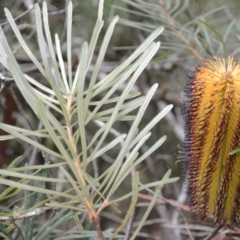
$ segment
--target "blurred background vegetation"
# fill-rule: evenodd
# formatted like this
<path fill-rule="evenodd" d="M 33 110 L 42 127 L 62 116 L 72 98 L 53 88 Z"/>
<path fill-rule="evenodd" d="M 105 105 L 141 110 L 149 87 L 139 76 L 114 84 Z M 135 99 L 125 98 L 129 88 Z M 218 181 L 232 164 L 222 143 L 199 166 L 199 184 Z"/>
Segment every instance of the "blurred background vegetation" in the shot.
<path fill-rule="evenodd" d="M 168 104 L 173 104 L 174 108 L 161 122 L 154 127 L 151 140 L 140 150 L 143 152 L 163 135 L 168 135 L 165 143 L 139 166 L 140 178 L 143 183 L 161 179 L 164 173 L 169 169 L 173 169 L 172 176 L 180 177 L 179 181 L 164 187 L 161 197 L 154 208 L 137 239 L 161 239 L 165 240 L 180 239 L 204 239 L 214 228 L 211 223 L 211 219 L 201 221 L 189 211 L 186 196 L 186 186 L 182 169 L 181 156 L 178 162 L 179 153 L 184 136 L 182 127 L 181 104 L 183 90 L 189 71 L 209 56 L 218 56 L 223 57 L 232 55 L 239 60 L 239 44 L 240 36 L 239 15 L 240 1 L 232 1 L 222 0 L 216 1 L 198 0 L 105 0 L 104 21 L 109 22 L 115 15 L 119 15 L 120 19 L 117 25 L 98 78 L 104 76 L 117 66 L 157 27 L 162 25 L 165 29 L 158 39 L 161 43 L 160 50 L 140 77 L 135 87 L 137 91 L 144 93 L 155 83 L 159 83 L 159 88 L 144 117 L 143 126 Z M 18 0 L 14 1 L 2 0 L 0 4 L 0 23 L 14 52 L 17 60 L 24 72 L 41 82 L 43 81 L 34 66 L 19 46 L 7 22 L 3 10 L 4 6 L 10 10 L 27 42 L 29 47 L 35 52 L 35 56 L 40 58 L 33 22 L 32 7 L 35 2 L 30 0 Z M 79 60 L 79 49 L 84 40 L 89 41 L 95 22 L 97 14 L 98 0 L 73 0 L 74 9 L 73 14 L 73 66 L 75 70 Z M 15 158 L 22 155 L 19 165 L 27 163 L 32 164 L 42 163 L 40 157 L 29 163 L 31 150 L 25 143 L 11 140 L 0 143 L 0 167 L 4 168 Z M 0 121 L 9 124 L 29 128 L 27 121 L 20 111 L 8 88 L 1 92 Z M 48 2 L 52 32 L 60 34 L 63 53 L 66 57 L 66 10 L 67 0 L 53 0 Z M 117 215 L 109 209 L 101 214 L 101 225 L 103 229 L 115 228 L 122 219 L 129 202 L 121 203 L 122 213 Z M 139 197 L 138 204 L 134 214 L 132 227 L 136 228 L 143 209 L 147 206 L 149 201 L 147 192 L 143 192 Z M 12 86 L 18 99 L 28 116 L 33 127 L 37 127 L 39 123 L 13 84 Z M 114 159 L 116 153 L 112 151 L 103 155 L 97 169 L 106 168 Z M 234 239 L 234 235 L 240 230 L 228 230 L 223 234 L 222 230 L 217 239 Z M 117 128 L 124 131 L 130 127 L 123 121 Z M 119 188 L 119 193 L 127 191 L 130 186 L 126 185 Z M 64 226 L 67 232 L 72 226 L 70 222 L 68 226 Z M 4 202 L 0 204 L 2 209 L 6 206 Z M 103 30 L 100 40 L 105 35 Z M 3 76 L 5 70 L 1 68 Z M 100 46 L 101 40 L 96 45 Z M 93 134 L 89 131 L 89 135 Z"/>

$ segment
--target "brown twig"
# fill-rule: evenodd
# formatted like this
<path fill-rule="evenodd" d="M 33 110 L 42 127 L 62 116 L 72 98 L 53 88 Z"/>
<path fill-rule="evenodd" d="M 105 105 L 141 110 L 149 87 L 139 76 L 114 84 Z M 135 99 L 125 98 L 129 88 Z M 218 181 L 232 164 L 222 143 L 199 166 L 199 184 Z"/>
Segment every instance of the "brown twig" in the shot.
<path fill-rule="evenodd" d="M 164 199 L 158 198 L 157 201 L 158 204 L 165 204 L 167 203 L 173 206 L 181 209 L 185 211 L 191 212 L 191 211 L 188 205 L 183 204 L 178 202 L 178 201 L 170 199 Z M 144 194 L 139 193 L 138 196 L 138 197 L 142 199 L 149 200 L 149 202 L 152 198 L 151 196 Z"/>
<path fill-rule="evenodd" d="M 219 226 L 214 229 L 204 240 L 211 240 L 219 231 L 222 227 L 220 224 Z"/>
<path fill-rule="evenodd" d="M 100 224 L 100 219 L 98 215 L 97 214 L 93 216 L 92 214 L 90 221 L 91 219 L 91 221 L 94 225 L 98 235 L 98 240 L 104 240 L 104 238 Z"/>
<path fill-rule="evenodd" d="M 181 217 L 182 217 L 184 222 L 186 226 L 186 229 L 189 235 L 190 239 L 194 239 L 193 238 L 189 229 L 187 220 L 186 219 L 184 215 L 182 214 L 181 209 L 186 211 L 190 211 L 190 210 L 189 206 L 183 204 L 178 202 L 178 201 L 161 198 L 158 198 L 157 201 L 157 203 L 164 204 L 168 203 L 169 204 L 175 208 L 178 212 Z M 151 198 L 151 196 L 148 196 L 143 194 L 139 194 L 138 196 L 143 199 L 147 199 L 150 200 Z"/>
<path fill-rule="evenodd" d="M 162 12 L 165 17 L 167 20 L 170 26 L 170 27 L 173 31 L 182 41 L 185 44 L 195 57 L 196 57 L 201 61 L 205 60 L 204 59 L 192 46 L 189 41 L 185 38 L 181 32 L 176 29 L 174 20 L 169 13 L 165 10 L 164 5 L 164 4 L 163 0 L 159 0 L 159 4 Z"/>
<path fill-rule="evenodd" d="M 158 204 L 169 204 L 174 207 L 174 208 L 183 210 L 189 212 L 191 212 L 191 210 L 189 206 L 181 203 L 175 200 L 162 198 L 158 198 L 156 202 Z M 218 233 L 221 228 L 222 227 L 218 227 L 214 229 L 204 240 L 208 240 L 213 239 L 217 240 L 219 236 L 216 238 L 212 238 Z M 231 232 L 231 233 L 222 232 L 221 235 L 227 235 L 231 236 L 235 234 L 238 236 L 240 235 L 240 229 L 238 228 L 234 228 L 234 233 Z M 151 196 L 139 193 L 138 196 L 139 198 L 144 199 L 150 201 L 151 201 L 152 197 Z M 185 227 L 186 225 L 187 227 L 187 230 L 189 234 L 189 227 L 187 223 L 187 226 L 184 218 L 183 219 L 185 223 Z M 207 217 L 211 219 L 214 217 L 211 215 L 210 215 Z M 190 237 L 191 239 L 191 234 Z"/>

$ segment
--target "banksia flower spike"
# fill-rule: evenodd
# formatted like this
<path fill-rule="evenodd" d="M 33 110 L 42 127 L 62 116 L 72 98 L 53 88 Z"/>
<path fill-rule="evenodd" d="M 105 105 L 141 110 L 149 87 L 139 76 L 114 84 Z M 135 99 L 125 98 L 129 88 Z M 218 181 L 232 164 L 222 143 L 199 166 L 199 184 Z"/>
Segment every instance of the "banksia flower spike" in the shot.
<path fill-rule="evenodd" d="M 189 75 L 184 92 L 183 109 L 185 139 L 183 147 L 186 160 L 186 172 L 188 180 L 188 192 L 190 199 L 190 204 L 192 211 L 199 215 L 203 219 L 209 215 L 213 215 L 215 224 L 219 226 L 225 225 L 234 226 L 240 223 L 240 153 L 229 155 L 230 152 L 240 146 L 240 64 L 235 62 L 231 56 L 227 60 L 214 57 L 211 59 L 207 59 L 202 66 L 196 68 L 196 70 Z"/>

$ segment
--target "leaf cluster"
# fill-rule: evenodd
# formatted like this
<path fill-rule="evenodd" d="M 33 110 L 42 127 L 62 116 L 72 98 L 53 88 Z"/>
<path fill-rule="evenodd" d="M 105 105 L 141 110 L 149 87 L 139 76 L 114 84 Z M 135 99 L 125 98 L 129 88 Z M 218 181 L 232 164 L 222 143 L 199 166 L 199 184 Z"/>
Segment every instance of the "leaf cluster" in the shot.
<path fill-rule="evenodd" d="M 72 3 L 69 1 L 67 16 L 67 41 L 66 62 L 62 54 L 61 44 L 58 34 L 52 36 L 49 24 L 48 11 L 46 1 L 41 6 L 35 4 L 34 15 L 37 37 L 41 60 L 37 58 L 26 42 L 9 10 L 5 9 L 7 19 L 21 47 L 44 79 L 44 83 L 39 82 L 31 76 L 23 72 L 15 58 L 4 31 L 0 28 L 0 61 L 11 75 L 18 89 L 40 123 L 37 129 L 27 129 L 0 122 L 0 129 L 4 130 L 7 134 L 0 136 L 0 141 L 15 139 L 25 142 L 34 149 L 38 150 L 44 160 L 44 164 L 17 166 L 19 158 L 15 159 L 7 168 L 0 170 L 0 184 L 7 186 L 0 196 L 0 201 L 16 199 L 15 203 L 11 200 L 7 210 L 3 210 L 0 216 L 1 224 L 1 236 L 11 239 L 15 230 L 25 239 L 46 239 L 51 236 L 57 239 L 87 238 L 91 237 L 108 238 L 123 238 L 119 234 L 127 224 L 136 205 L 139 192 L 151 188 L 155 189 L 150 202 L 138 226 L 132 234 L 131 239 L 135 239 L 152 209 L 163 186 L 168 183 L 174 182 L 178 178 L 170 178 L 170 170 L 159 180 L 151 183 L 141 184 L 139 174 L 136 167 L 164 143 L 166 136 L 162 136 L 148 149 L 143 153 L 138 152 L 151 135 L 151 129 L 172 109 L 172 105 L 167 106 L 141 129 L 139 125 L 158 86 L 154 84 L 145 95 L 133 90 L 137 79 L 158 50 L 161 43 L 153 41 L 162 33 L 163 28 L 159 27 L 151 33 L 129 57 L 106 76 L 99 78 L 99 73 L 118 17 L 114 17 L 108 27 L 99 50 L 92 74 L 88 77 L 89 70 L 93 55 L 103 24 L 103 1 L 100 1 L 97 18 L 90 42 L 84 42 L 81 47 L 77 69 L 73 73 L 72 66 Z M 108 206 L 118 213 L 122 210 L 117 205 L 127 199 L 131 199 L 125 217 L 119 226 L 113 232 L 101 231 L 99 227 L 99 219 L 102 213 Z M 104 154 L 113 149 L 117 151 L 115 160 L 107 169 L 101 170 L 99 175 L 95 175 L 89 170 Z M 131 176 L 131 188 L 129 192 L 119 196 L 116 192 L 121 184 L 127 180 Z M 66 234 L 57 228 L 71 219 L 77 229 Z M 116 129 L 117 122 L 129 122 L 130 127 L 126 133 Z M 94 226 L 95 230 L 86 230 L 86 221 L 79 220 L 85 215 Z M 35 223 L 39 215 L 44 215 L 46 223 L 41 225 Z M 94 129 L 94 133 L 89 135 L 90 129 Z M 46 212 L 50 212 L 50 217 L 47 218 Z M 53 143 L 45 145 L 46 140 Z"/>

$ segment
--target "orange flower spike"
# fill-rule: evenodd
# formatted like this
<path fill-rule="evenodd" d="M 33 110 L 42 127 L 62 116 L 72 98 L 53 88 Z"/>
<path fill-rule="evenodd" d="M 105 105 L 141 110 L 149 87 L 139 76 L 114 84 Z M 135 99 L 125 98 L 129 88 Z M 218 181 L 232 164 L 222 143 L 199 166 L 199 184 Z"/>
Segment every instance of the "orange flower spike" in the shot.
<path fill-rule="evenodd" d="M 229 155 L 229 152 L 240 146 L 240 64 L 235 62 L 232 57 L 229 57 L 227 62 L 216 57 L 205 61 L 204 65 L 196 68 L 194 72 L 190 74 L 184 91 L 183 110 L 183 114 L 185 125 L 184 155 L 187 161 L 186 168 L 188 183 L 188 193 L 190 197 L 190 201 L 191 209 L 203 219 L 212 213 L 215 225 L 225 225 L 234 226 L 240 223 L 240 153 Z"/>

